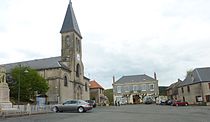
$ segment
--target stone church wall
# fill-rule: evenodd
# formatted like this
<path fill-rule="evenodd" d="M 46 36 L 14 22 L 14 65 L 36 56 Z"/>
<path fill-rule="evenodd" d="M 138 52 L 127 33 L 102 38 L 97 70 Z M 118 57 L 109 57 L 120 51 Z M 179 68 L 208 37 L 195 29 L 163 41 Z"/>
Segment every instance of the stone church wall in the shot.
<path fill-rule="evenodd" d="M 87 85 L 87 92 L 84 86 L 83 89 L 83 94 L 82 98 L 85 100 L 89 100 L 90 98 L 90 93 L 89 84 L 89 80 L 88 80 L 84 78 L 84 83 L 88 84 Z"/>

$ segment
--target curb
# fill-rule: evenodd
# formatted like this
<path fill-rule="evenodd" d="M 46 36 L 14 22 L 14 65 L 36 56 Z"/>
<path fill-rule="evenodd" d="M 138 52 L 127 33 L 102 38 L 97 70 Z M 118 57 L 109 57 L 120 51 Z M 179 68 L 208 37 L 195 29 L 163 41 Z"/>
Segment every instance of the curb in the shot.
<path fill-rule="evenodd" d="M 48 111 L 50 112 L 37 112 L 33 113 L 25 112 L 13 112 L 15 113 L 12 112 L 8 114 L 7 112 L 1 112 L 0 114 L 0 118 L 5 118 L 18 117 L 27 116 L 34 115 L 43 114 L 54 113 L 52 112 Z"/>

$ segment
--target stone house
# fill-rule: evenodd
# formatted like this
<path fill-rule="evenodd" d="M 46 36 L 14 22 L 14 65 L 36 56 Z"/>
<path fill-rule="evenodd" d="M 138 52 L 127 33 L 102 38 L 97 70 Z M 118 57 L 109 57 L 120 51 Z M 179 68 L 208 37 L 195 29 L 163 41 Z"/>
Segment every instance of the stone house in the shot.
<path fill-rule="evenodd" d="M 14 63 L 7 64 L 3 64 L 6 69 L 8 75 L 11 71 L 11 69 L 17 66 L 25 66 L 30 67 L 37 70 L 41 76 L 43 76 L 47 81 L 49 85 L 49 89 L 47 93 L 48 98 L 47 99 L 48 103 L 60 103 L 68 99 L 89 99 L 89 80 L 88 78 L 84 76 L 84 68 L 82 60 L 82 38 L 75 15 L 73 9 L 71 1 L 70 0 L 66 13 L 61 30 L 60 29 L 61 37 L 61 56 L 33 60 Z"/>
<path fill-rule="evenodd" d="M 107 98 L 104 94 L 104 89 L 97 81 L 93 80 L 91 81 L 90 82 L 90 99 L 95 100 L 98 105 L 101 105 L 106 103 L 108 99 Z"/>
<path fill-rule="evenodd" d="M 192 71 L 193 72 L 188 73 L 186 77 L 183 82 L 181 82 L 178 86 L 178 100 L 185 101 L 189 102 L 189 104 L 203 104 L 210 105 L 210 67 L 206 67 L 202 68 L 197 68 Z"/>
<path fill-rule="evenodd" d="M 128 104 L 126 103 L 133 104 L 142 103 L 144 95 L 145 96 L 152 96 L 154 100 L 159 95 L 158 80 L 157 81 L 156 76 L 155 74 L 155 78 L 153 78 L 147 75 L 143 74 L 144 75 L 136 75 L 124 76 L 120 78 L 120 79 L 115 82 L 115 80 L 113 77 L 113 92 L 114 102 L 118 102 L 118 101 L 122 104 Z"/>
<path fill-rule="evenodd" d="M 176 100 L 178 97 L 178 85 L 182 82 L 179 78 L 177 81 L 178 82 L 176 82 L 172 84 L 166 89 L 167 97 L 169 99 L 171 99 Z"/>

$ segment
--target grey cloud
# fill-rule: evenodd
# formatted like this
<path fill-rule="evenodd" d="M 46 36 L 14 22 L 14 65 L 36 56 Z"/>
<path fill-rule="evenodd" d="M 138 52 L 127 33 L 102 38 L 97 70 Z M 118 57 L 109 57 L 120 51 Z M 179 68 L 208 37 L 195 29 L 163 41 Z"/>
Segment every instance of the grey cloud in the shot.
<path fill-rule="evenodd" d="M 35 59 L 44 58 L 44 55 L 40 52 L 35 52 L 30 50 L 24 49 L 17 49 L 15 50 L 21 54 L 24 54 L 25 57 L 23 57 L 27 60 L 31 60 L 37 58 Z"/>
<path fill-rule="evenodd" d="M 123 45 L 124 50 L 121 50 L 117 52 L 112 52 L 116 50 L 111 46 L 104 46 L 97 43 L 92 43 L 98 39 L 96 37 L 95 40 L 91 40 L 87 39 L 86 46 L 89 45 L 84 50 L 84 58 L 85 66 L 87 66 L 87 72 L 89 72 L 91 77 L 101 82 L 107 87 L 111 87 L 112 81 L 112 76 L 115 75 L 117 79 L 124 75 L 147 74 L 153 77 L 153 73 L 156 72 L 158 76 L 159 81 L 159 85 L 168 85 L 173 82 L 177 80 L 178 78 L 183 79 L 187 70 L 194 68 L 199 67 L 202 62 L 200 62 L 197 60 L 206 55 L 202 53 L 210 51 L 209 47 L 208 49 L 209 42 L 205 40 L 198 41 L 192 41 L 188 43 L 184 41 L 176 41 L 171 43 L 156 45 L 153 47 L 145 42 L 151 41 L 149 42 L 154 43 L 150 40 L 130 41 L 136 43 L 127 44 Z M 207 56 L 205 60 L 210 60 Z M 114 45 L 114 42 L 110 44 L 110 45 Z"/>

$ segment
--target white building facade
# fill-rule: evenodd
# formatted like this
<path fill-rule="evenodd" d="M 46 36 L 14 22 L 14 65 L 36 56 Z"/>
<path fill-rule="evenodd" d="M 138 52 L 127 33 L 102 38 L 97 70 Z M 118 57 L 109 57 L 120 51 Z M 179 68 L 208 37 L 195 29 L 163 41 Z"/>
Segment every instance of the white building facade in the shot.
<path fill-rule="evenodd" d="M 120 78 L 120 79 L 115 82 L 114 80 L 113 83 L 113 91 L 114 103 L 119 102 L 122 104 L 135 104 L 142 103 L 144 97 L 146 96 L 150 96 L 155 100 L 156 96 L 157 98 L 159 94 L 158 82 L 159 81 L 151 77 L 144 74 L 145 75 L 140 75 L 124 76 Z"/>

